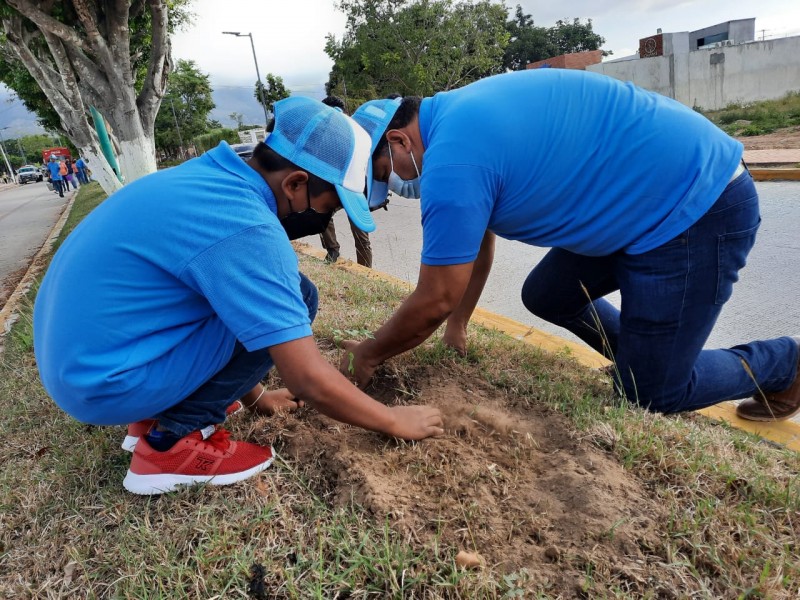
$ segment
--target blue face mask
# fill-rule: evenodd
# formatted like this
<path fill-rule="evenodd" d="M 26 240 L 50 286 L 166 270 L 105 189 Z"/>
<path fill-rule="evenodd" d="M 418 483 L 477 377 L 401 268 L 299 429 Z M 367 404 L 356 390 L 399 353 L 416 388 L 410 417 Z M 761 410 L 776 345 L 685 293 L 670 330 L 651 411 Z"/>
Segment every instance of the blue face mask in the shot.
<path fill-rule="evenodd" d="M 393 161 L 391 149 L 391 144 L 388 145 L 390 158 L 391 170 L 388 179 L 388 189 L 399 196 L 410 199 L 420 199 L 420 173 L 412 151 L 410 154 L 417 174 L 417 178 L 410 180 L 404 180 L 397 175 L 393 167 Z"/>

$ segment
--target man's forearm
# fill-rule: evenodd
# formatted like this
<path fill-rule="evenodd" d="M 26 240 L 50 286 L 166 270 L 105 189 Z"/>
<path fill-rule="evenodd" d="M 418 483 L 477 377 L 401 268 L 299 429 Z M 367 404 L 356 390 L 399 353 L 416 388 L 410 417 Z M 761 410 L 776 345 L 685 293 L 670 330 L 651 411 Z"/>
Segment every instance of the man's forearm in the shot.
<path fill-rule="evenodd" d="M 374 362 L 381 363 L 392 357 L 414 348 L 422 343 L 446 320 L 453 306 L 448 302 L 436 299 L 430 299 L 415 291 L 403 303 L 388 321 L 374 333 L 374 337 L 363 342 L 364 349 Z"/>
<path fill-rule="evenodd" d="M 494 255 L 495 243 L 495 235 L 488 230 L 484 236 L 478 256 L 474 264 L 471 277 L 466 290 L 460 302 L 448 319 L 448 327 L 454 326 L 465 329 L 476 307 L 482 293 L 491 270 Z"/>

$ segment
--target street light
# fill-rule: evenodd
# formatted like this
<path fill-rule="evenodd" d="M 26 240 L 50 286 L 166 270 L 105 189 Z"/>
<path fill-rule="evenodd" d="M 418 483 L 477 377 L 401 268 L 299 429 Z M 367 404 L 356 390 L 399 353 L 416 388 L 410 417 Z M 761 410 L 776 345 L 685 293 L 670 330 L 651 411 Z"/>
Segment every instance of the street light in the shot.
<path fill-rule="evenodd" d="M 0 134 L 0 149 L 2 152 L 3 158 L 8 171 L 9 175 L 14 183 L 17 183 L 16 178 L 14 172 L 10 166 L 4 146 L 4 142 L 1 132 Z M 8 126 L 0 128 L 0 132 L 9 128 Z"/>
<path fill-rule="evenodd" d="M 265 130 L 269 120 L 267 108 L 264 97 L 264 87 L 260 77 L 260 74 L 255 51 L 252 33 L 245 34 L 240 32 L 232 32 L 226 31 L 222 34 L 237 36 L 235 37 L 249 37 L 250 39 L 253 56 L 257 74 L 259 95 L 264 112 L 265 120 Z"/>

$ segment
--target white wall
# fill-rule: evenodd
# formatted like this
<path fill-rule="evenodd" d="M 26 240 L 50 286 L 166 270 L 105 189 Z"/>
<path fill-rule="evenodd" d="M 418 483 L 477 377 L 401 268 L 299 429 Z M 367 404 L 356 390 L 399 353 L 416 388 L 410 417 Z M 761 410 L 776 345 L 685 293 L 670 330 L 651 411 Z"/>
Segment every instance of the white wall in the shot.
<path fill-rule="evenodd" d="M 792 91 L 800 91 L 800 36 L 790 37 L 676 54 L 665 56 L 607 63 L 589 66 L 587 70 L 602 73 L 621 80 L 630 81 L 641 87 L 669 96 L 689 106 L 701 107 L 706 110 L 720 109 L 732 104 L 779 98 Z"/>

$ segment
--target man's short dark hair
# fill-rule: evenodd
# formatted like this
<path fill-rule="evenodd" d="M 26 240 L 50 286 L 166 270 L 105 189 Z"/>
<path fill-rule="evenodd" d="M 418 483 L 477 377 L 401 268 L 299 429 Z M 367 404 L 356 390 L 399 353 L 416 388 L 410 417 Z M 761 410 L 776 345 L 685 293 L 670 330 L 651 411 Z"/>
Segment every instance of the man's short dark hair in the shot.
<path fill-rule="evenodd" d="M 418 96 L 405 96 L 402 100 L 394 116 L 385 130 L 399 129 L 408 125 L 418 114 L 422 98 Z M 373 158 L 376 158 L 383 154 L 388 154 L 388 142 L 384 132 L 373 154 Z"/>
<path fill-rule="evenodd" d="M 309 192 L 312 197 L 316 197 L 323 193 L 334 190 L 334 185 L 324 180 L 302 168 L 285 158 L 266 145 L 264 142 L 259 142 L 254 150 L 252 158 L 256 161 L 260 168 L 268 172 L 275 172 L 285 169 L 305 171 L 308 175 L 309 188 Z"/>
<path fill-rule="evenodd" d="M 322 103 L 330 107 L 337 108 L 345 112 L 345 104 L 343 100 L 337 96 L 334 95 L 330 95 L 322 100 Z"/>

